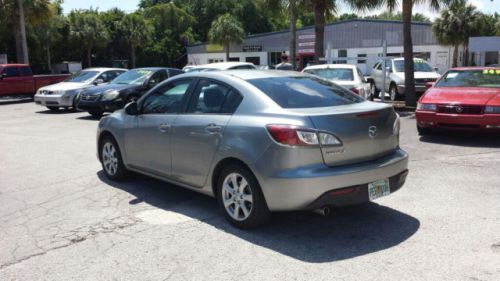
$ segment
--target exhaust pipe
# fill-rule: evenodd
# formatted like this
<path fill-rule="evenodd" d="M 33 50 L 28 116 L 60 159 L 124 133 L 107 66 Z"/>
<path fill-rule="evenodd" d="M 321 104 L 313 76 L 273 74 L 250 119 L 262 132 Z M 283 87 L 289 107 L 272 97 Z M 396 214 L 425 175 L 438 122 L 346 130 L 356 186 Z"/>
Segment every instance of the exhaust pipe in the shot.
<path fill-rule="evenodd" d="M 329 216 L 331 212 L 331 208 L 329 207 L 322 207 L 324 208 L 317 209 L 312 212 L 314 212 L 320 215 L 325 216 Z"/>

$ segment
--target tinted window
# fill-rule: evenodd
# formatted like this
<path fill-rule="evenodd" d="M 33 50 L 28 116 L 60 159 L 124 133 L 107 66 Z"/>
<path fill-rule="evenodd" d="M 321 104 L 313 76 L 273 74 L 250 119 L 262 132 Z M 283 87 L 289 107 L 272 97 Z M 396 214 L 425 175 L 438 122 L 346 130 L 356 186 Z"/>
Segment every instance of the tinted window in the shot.
<path fill-rule="evenodd" d="M 123 72 L 113 71 L 108 71 L 101 74 L 99 78 L 104 80 L 104 82 L 108 82 L 114 79 Z"/>
<path fill-rule="evenodd" d="M 124 84 L 141 85 L 152 75 L 153 71 L 145 69 L 133 69 L 135 70 L 130 70 L 115 78 L 112 82 L 112 84 Z"/>
<path fill-rule="evenodd" d="M 486 69 L 484 70 L 473 70 L 459 71 L 453 70 L 448 72 L 437 82 L 436 87 L 481 87 L 496 88 L 500 88 L 500 69 Z"/>
<path fill-rule="evenodd" d="M 279 105 L 284 108 L 301 108 L 324 107 L 350 104 L 362 102 L 363 99 L 353 94 L 349 91 L 326 80 L 312 77 L 275 77 L 273 78 L 264 78 L 247 80 L 252 84 L 258 88 L 272 99 Z"/>
<path fill-rule="evenodd" d="M 353 81 L 354 79 L 353 73 L 352 69 L 340 68 L 328 68 L 324 69 L 308 69 L 304 70 L 304 72 L 316 75 L 329 80 L 338 81 Z"/>
<path fill-rule="evenodd" d="M 5 77 L 16 77 L 20 76 L 19 69 L 16 67 L 6 67 L 8 68 L 4 68 L 3 72 L 5 75 Z"/>
<path fill-rule="evenodd" d="M 142 113 L 146 114 L 179 113 L 181 111 L 182 107 L 183 100 L 191 82 L 191 80 L 184 80 L 180 81 L 175 81 L 171 83 L 161 86 L 148 95 L 142 103 Z"/>
<path fill-rule="evenodd" d="M 415 72 L 433 72 L 434 70 L 432 68 L 425 60 L 421 59 L 414 59 L 414 66 Z M 394 63 L 396 71 L 397 72 L 404 72 L 404 64 L 405 66 L 404 60 L 395 60 Z"/>
<path fill-rule="evenodd" d="M 188 109 L 188 113 L 209 113 L 230 114 L 235 111 L 242 100 L 242 96 L 235 90 L 230 87 L 223 85 L 223 84 L 208 80 L 200 80 L 196 88 L 193 93 L 193 98 L 192 98 Z"/>
<path fill-rule="evenodd" d="M 168 78 L 168 76 L 166 70 L 160 70 L 156 72 L 155 72 L 152 76 L 149 81 L 149 86 L 152 87 L 158 84 L 162 81 Z"/>
<path fill-rule="evenodd" d="M 31 76 L 32 74 L 31 69 L 28 67 L 23 67 L 21 68 L 22 70 L 23 76 Z"/>
<path fill-rule="evenodd" d="M 178 75 L 184 73 L 184 71 L 175 69 L 169 69 L 168 72 L 169 77 L 174 77 L 172 76 Z"/>
<path fill-rule="evenodd" d="M 91 79 L 97 75 L 99 73 L 96 71 L 79 71 L 64 81 L 69 82 L 85 82 Z"/>

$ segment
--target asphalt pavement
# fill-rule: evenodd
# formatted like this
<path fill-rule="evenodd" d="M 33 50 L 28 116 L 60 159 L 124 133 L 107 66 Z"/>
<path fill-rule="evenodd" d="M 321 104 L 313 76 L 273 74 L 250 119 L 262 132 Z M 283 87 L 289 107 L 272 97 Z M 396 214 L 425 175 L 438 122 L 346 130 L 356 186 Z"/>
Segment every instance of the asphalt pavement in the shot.
<path fill-rule="evenodd" d="M 404 187 L 396 193 L 365 205 L 335 210 L 331 216 L 324 217 L 308 212 L 276 213 L 269 224 L 253 231 L 243 231 L 230 226 L 219 211 L 214 199 L 156 180 L 138 176 L 127 182 L 116 183 L 106 180 L 96 157 L 95 141 L 97 121 L 83 112 L 64 111 L 53 113 L 30 102 L 14 102 L 0 104 L 0 280 L 411 280 L 500 280 L 500 135 L 446 134 L 422 138 L 417 135 L 413 113 L 403 113 L 400 145 L 410 153 L 410 173 Z"/>

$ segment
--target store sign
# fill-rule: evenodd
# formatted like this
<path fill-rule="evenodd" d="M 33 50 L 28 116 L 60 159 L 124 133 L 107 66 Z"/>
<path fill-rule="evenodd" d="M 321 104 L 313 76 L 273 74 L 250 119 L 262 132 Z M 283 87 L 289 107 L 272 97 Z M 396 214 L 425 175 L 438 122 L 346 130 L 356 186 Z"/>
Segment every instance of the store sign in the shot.
<path fill-rule="evenodd" d="M 260 45 L 244 45 L 242 48 L 243 52 L 261 52 L 262 50 L 262 46 Z"/>
<path fill-rule="evenodd" d="M 302 35 L 298 35 L 297 39 L 298 51 L 299 54 L 314 53 L 315 53 L 315 45 L 316 41 L 315 38 L 315 34 L 300 34 Z"/>
<path fill-rule="evenodd" d="M 206 45 L 206 51 L 209 52 L 220 52 L 224 51 L 224 46 L 219 44 L 210 44 Z"/>
<path fill-rule="evenodd" d="M 6 64 L 8 63 L 7 54 L 0 54 L 0 64 Z"/>

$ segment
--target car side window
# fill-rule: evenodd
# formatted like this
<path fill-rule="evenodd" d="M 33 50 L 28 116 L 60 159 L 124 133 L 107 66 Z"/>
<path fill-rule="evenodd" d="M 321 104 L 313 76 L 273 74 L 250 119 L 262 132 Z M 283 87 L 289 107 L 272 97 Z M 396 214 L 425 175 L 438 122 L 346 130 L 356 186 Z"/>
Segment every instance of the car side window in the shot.
<path fill-rule="evenodd" d="M 192 79 L 185 79 L 187 80 L 174 81 L 165 85 L 161 86 L 153 91 L 153 92 L 147 95 L 142 104 L 141 114 L 156 114 L 175 113 L 179 113 L 182 109 L 182 105 L 185 97 L 190 85 L 191 85 Z"/>
<path fill-rule="evenodd" d="M 21 68 L 22 70 L 23 76 L 32 76 L 32 72 L 30 68 L 28 67 L 23 67 Z"/>
<path fill-rule="evenodd" d="M 16 67 L 7 67 L 5 68 L 4 68 L 3 72 L 7 78 L 10 77 L 19 77 L 20 75 L 19 69 Z"/>
<path fill-rule="evenodd" d="M 377 70 L 381 70 L 382 68 L 382 63 L 378 62 L 380 63 L 377 63 L 375 67 Z"/>
<path fill-rule="evenodd" d="M 168 74 L 167 74 L 166 70 L 160 70 L 153 74 L 149 81 L 149 86 L 152 87 L 158 84 L 164 80 L 168 78 Z"/>
<path fill-rule="evenodd" d="M 193 92 L 192 98 L 189 104 L 187 113 L 202 114 L 230 114 L 234 113 L 241 102 L 243 98 L 239 92 L 232 88 L 221 83 L 209 80 L 201 79 Z"/>

